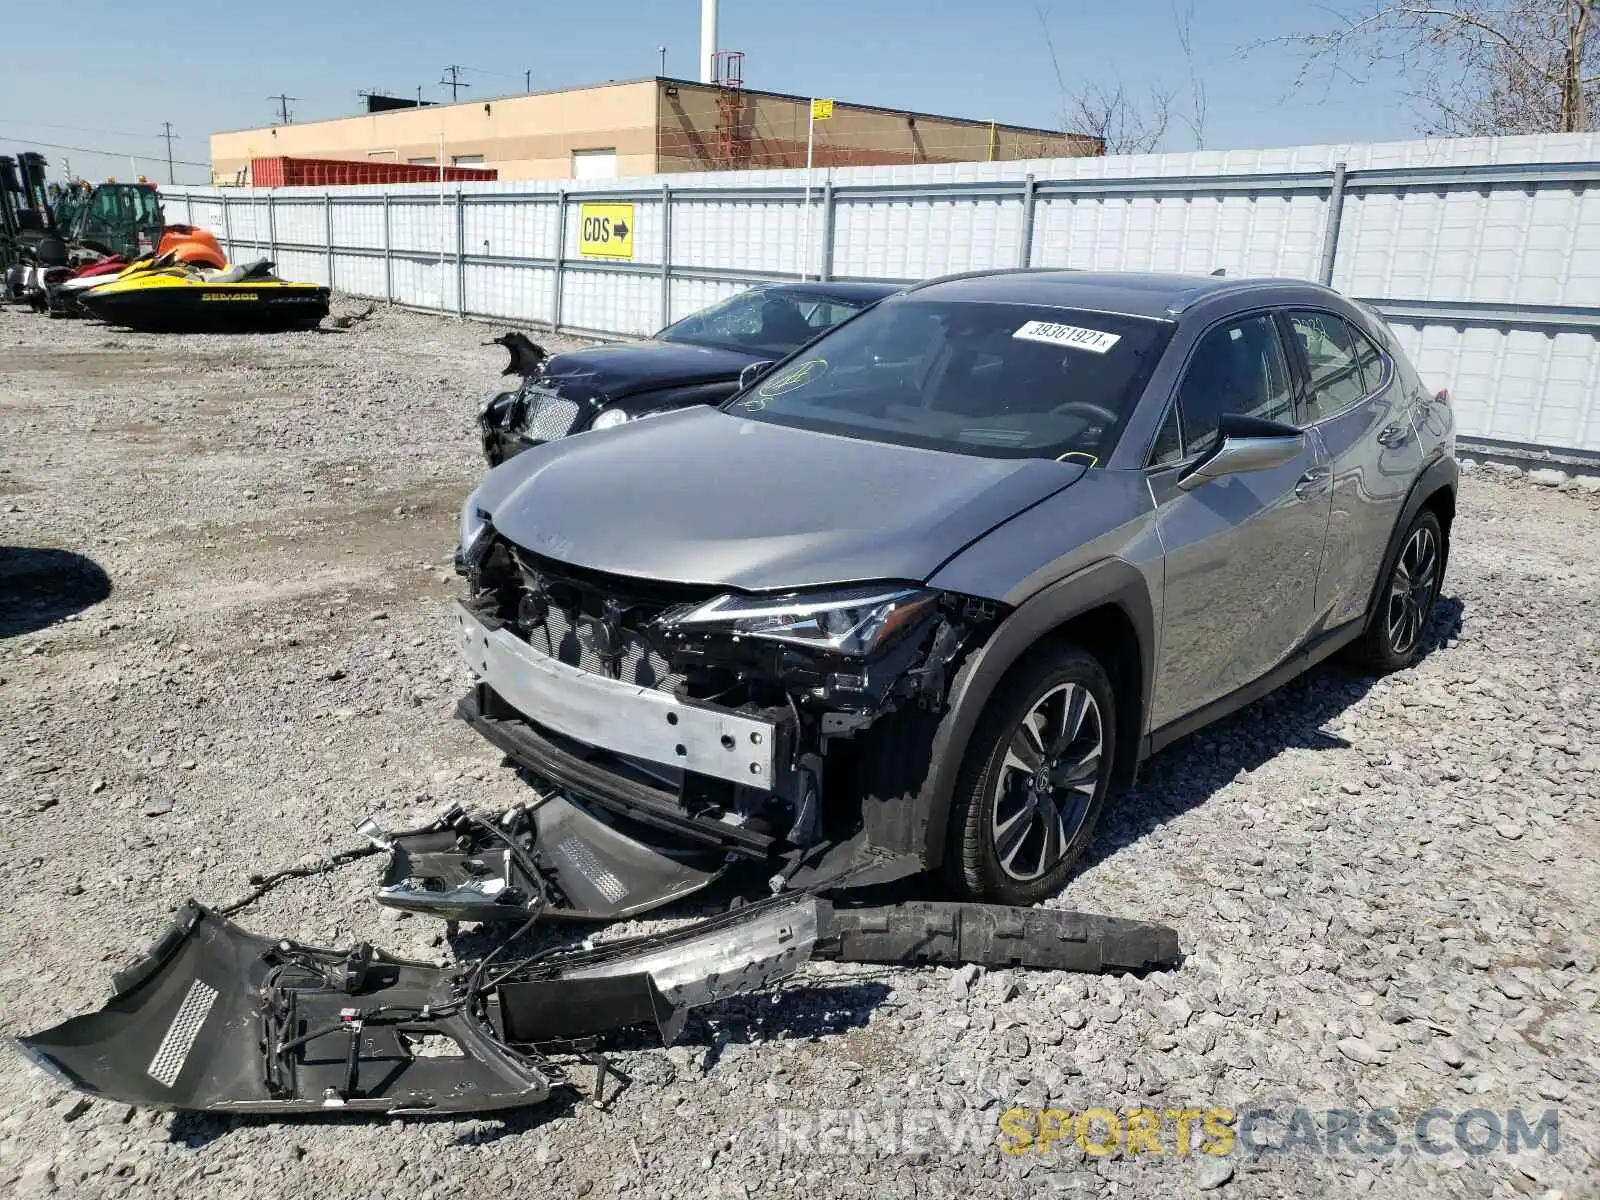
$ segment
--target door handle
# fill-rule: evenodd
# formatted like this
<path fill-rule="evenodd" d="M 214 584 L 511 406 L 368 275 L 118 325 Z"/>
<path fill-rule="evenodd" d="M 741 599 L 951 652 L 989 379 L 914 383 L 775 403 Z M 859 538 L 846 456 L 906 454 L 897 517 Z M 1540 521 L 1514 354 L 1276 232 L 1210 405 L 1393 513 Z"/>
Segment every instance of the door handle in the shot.
<path fill-rule="evenodd" d="M 1405 425 L 1397 423 L 1385 427 L 1376 435 L 1376 440 L 1380 445 L 1391 448 L 1403 445 L 1409 440 L 1410 431 Z"/>
<path fill-rule="evenodd" d="M 1298 499 L 1308 499 L 1326 492 L 1331 481 L 1332 471 L 1330 466 L 1317 466 L 1308 470 L 1300 477 L 1295 486 L 1294 493 Z"/>

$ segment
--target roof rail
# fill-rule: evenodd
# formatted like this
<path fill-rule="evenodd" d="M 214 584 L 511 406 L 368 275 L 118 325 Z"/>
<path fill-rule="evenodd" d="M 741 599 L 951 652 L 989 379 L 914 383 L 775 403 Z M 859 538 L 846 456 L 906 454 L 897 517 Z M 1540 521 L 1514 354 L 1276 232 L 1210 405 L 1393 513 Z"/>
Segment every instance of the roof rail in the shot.
<path fill-rule="evenodd" d="M 909 286 L 904 290 L 907 294 L 933 285 L 962 280 L 1019 274 L 1038 273 L 1067 273 L 1075 269 L 1062 267 L 996 267 L 949 274 L 922 280 Z"/>

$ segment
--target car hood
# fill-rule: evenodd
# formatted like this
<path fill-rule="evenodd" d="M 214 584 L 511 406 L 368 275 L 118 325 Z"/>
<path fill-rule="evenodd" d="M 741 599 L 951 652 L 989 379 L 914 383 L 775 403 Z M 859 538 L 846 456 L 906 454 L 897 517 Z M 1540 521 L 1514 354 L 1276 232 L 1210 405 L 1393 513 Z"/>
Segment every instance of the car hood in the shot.
<path fill-rule="evenodd" d="M 1083 477 L 1084 466 L 1036 459 L 997 459 L 920 449 L 800 430 L 707 409 L 691 409 L 534 448 L 492 470 L 479 490 L 477 503 L 501 534 L 522 548 L 572 565 L 629 577 L 760 591 L 874 580 L 924 581 L 947 559 L 1003 522 Z"/>
<path fill-rule="evenodd" d="M 614 399 L 642 390 L 736 379 L 745 366 L 760 359 L 760 355 L 719 348 L 655 340 L 595 346 L 553 356 L 541 367 L 540 382 L 561 389 L 573 387 L 589 388 Z"/>

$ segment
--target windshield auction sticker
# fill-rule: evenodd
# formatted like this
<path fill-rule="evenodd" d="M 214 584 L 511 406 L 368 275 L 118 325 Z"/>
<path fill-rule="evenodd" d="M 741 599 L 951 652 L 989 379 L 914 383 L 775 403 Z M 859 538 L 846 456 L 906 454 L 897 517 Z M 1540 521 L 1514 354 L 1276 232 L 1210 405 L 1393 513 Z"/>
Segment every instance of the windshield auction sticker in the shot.
<path fill-rule="evenodd" d="M 1016 338 L 1084 350 L 1099 354 L 1106 353 L 1120 341 L 1120 335 L 1092 329 L 1036 320 L 1032 320 L 1017 329 L 1012 336 Z"/>

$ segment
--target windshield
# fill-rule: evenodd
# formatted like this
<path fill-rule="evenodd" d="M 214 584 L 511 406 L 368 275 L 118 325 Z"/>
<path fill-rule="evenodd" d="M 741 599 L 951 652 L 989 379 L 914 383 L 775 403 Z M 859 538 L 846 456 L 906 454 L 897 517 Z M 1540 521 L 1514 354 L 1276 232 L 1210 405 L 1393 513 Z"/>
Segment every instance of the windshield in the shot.
<path fill-rule="evenodd" d="M 743 292 L 672 324 L 656 336 L 661 340 L 718 347 L 775 358 L 785 357 L 808 341 L 866 307 L 869 301 L 820 296 L 778 287 L 765 287 Z"/>
<path fill-rule="evenodd" d="M 912 296 L 885 302 L 830 335 L 730 402 L 726 409 L 740 416 L 862 438 L 996 457 L 1078 457 L 1099 462 L 1108 456 L 1174 326 L 1168 321 L 1023 304 L 921 300 Z"/>

